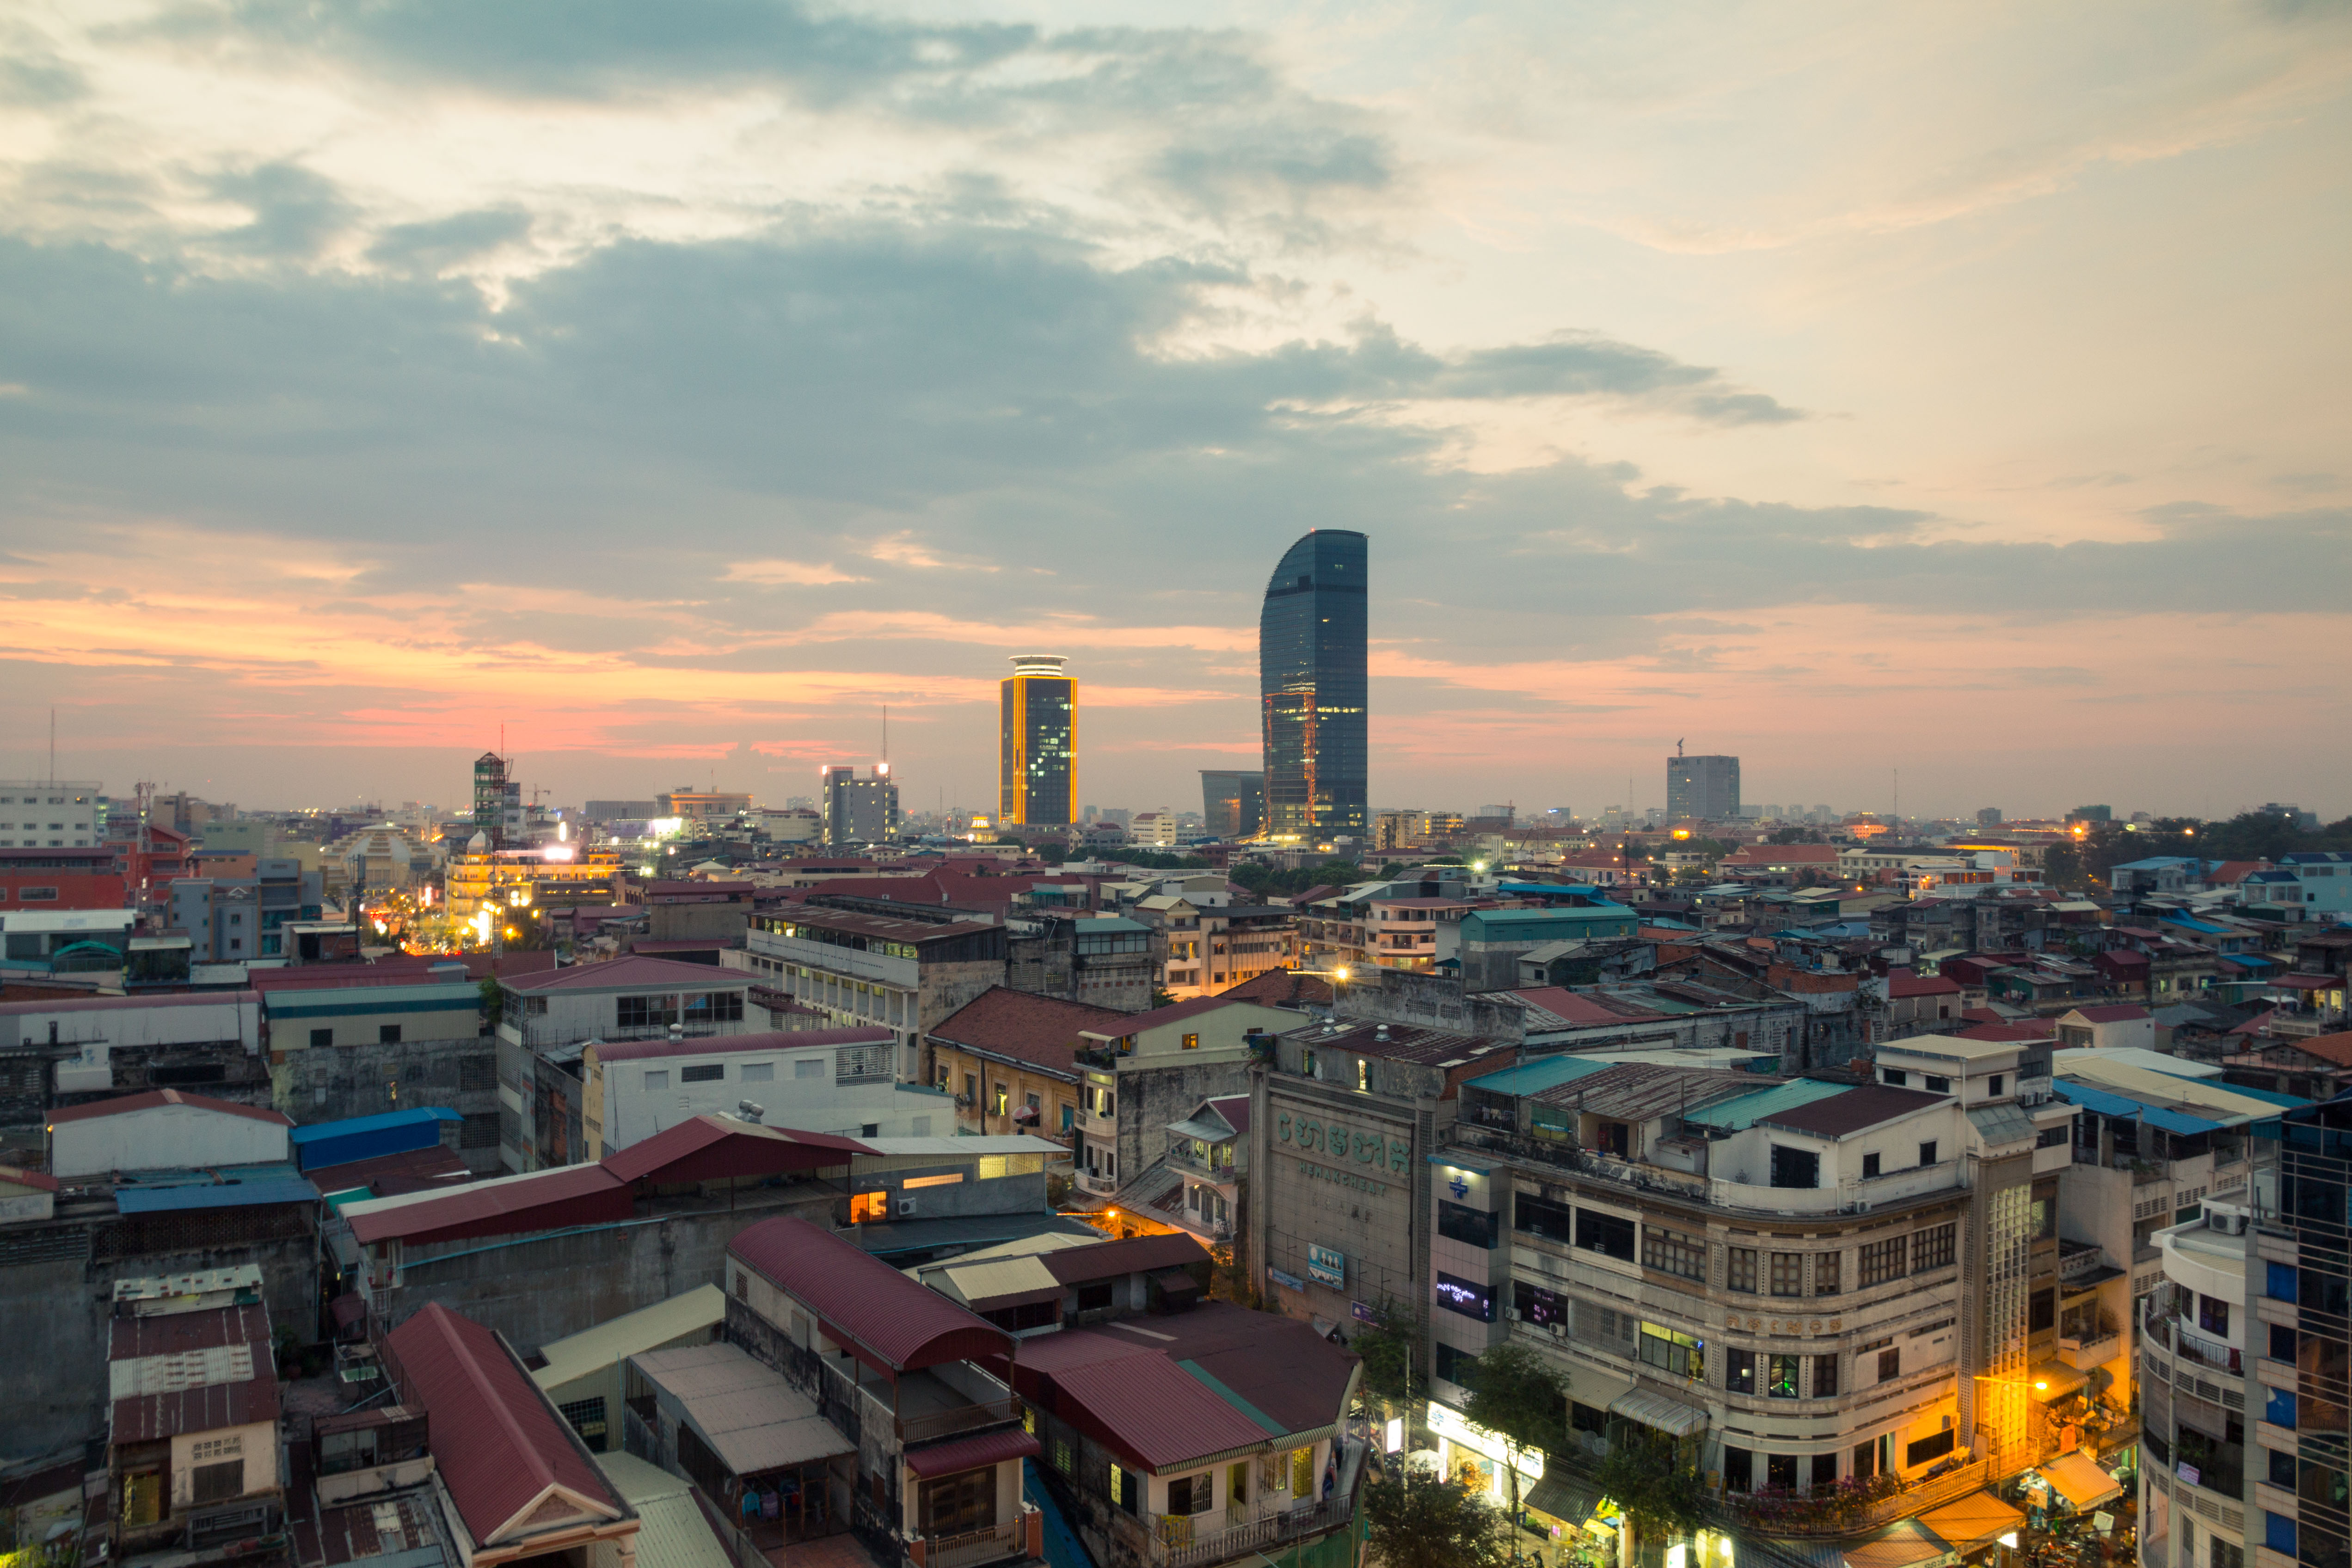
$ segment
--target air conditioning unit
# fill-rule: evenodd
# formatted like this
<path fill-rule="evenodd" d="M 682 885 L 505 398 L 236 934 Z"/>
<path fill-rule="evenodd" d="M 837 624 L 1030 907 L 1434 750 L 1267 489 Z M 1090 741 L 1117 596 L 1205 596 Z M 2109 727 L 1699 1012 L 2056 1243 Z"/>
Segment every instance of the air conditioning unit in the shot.
<path fill-rule="evenodd" d="M 2209 1205 L 2206 1217 L 2210 1228 L 2220 1234 L 2237 1236 L 2245 1235 L 2249 1217 L 2243 1211 Z"/>
<path fill-rule="evenodd" d="M 1871 1203 L 1867 1200 L 1856 1200 L 1847 1205 L 1845 1212 L 1855 1215 L 1867 1215 L 1871 1209 Z"/>
<path fill-rule="evenodd" d="M 1554 1338 L 1564 1339 L 1568 1337 L 1568 1325 L 1562 1321 L 1556 1321 L 1549 1325 L 1550 1331 Z"/>
<path fill-rule="evenodd" d="M 909 1216 L 917 1212 L 918 1199 L 902 1196 L 897 1199 L 895 1213 L 901 1217 Z"/>
<path fill-rule="evenodd" d="M 1507 1321 L 1522 1321 L 1522 1313 L 1518 1308 L 1512 1306 L 1505 1309 Z"/>

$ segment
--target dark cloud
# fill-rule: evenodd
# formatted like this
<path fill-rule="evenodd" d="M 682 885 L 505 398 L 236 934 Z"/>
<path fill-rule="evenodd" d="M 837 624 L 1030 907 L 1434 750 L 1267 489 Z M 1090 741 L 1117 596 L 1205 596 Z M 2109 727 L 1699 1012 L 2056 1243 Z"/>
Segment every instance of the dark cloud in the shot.
<path fill-rule="evenodd" d="M 205 244 L 212 248 L 272 260 L 299 261 L 314 258 L 331 239 L 350 223 L 355 211 L 327 179 L 297 164 L 278 163 L 217 175 L 209 182 L 212 195 L 247 206 L 253 215 L 248 224 L 207 237 Z"/>
<path fill-rule="evenodd" d="M 517 206 L 500 206 L 467 211 L 436 220 L 396 226 L 384 229 L 368 250 L 370 261 L 396 269 L 436 273 L 476 259 L 499 247 L 529 238 L 533 225 L 530 214 Z"/>

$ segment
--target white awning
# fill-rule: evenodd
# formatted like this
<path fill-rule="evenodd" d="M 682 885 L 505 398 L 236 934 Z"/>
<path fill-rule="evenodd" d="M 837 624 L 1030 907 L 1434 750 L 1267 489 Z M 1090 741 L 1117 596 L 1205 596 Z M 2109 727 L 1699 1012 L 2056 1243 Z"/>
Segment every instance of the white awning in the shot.
<path fill-rule="evenodd" d="M 2077 1511 L 2092 1509 L 2122 1496 L 2122 1487 L 2094 1461 L 2079 1452 L 2062 1456 L 2040 1467 L 2039 1471 Z"/>
<path fill-rule="evenodd" d="M 1637 1387 L 1614 1399 L 1608 1407 L 1610 1412 L 1677 1436 L 1687 1436 L 1706 1426 L 1708 1419 L 1705 1410 Z"/>

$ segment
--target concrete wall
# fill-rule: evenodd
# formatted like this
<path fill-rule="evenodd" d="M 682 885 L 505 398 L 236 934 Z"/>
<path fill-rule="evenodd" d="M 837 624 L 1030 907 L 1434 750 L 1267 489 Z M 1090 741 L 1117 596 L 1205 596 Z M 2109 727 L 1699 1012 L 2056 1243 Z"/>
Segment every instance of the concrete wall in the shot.
<path fill-rule="evenodd" d="M 1118 1149 L 1123 1179 L 1133 1179 L 1167 1151 L 1169 1124 L 1187 1119 L 1204 1099 L 1249 1093 L 1253 1067 L 1249 1058 L 1223 1060 L 1170 1060 L 1164 1056 L 1149 1066 L 1123 1067 L 1118 1074 Z"/>
<path fill-rule="evenodd" d="M 494 1040 L 487 1036 L 277 1052 L 270 1068 L 274 1104 L 299 1123 L 308 1124 L 420 1108 L 447 1108 L 472 1121 L 444 1139 L 455 1138 L 469 1169 L 479 1174 L 499 1170 L 496 1119 L 499 1110 Z"/>
<path fill-rule="evenodd" d="M 1492 1039 L 1519 1041 L 1527 1032 L 1525 1010 L 1517 1001 L 1501 994 L 1465 995 L 1461 984 L 1448 977 L 1381 969 L 1370 982 L 1359 976 L 1336 988 L 1336 1012 L 1343 1018 L 1403 1024 Z"/>
<path fill-rule="evenodd" d="M 544 1237 L 459 1241 L 428 1252 L 406 1249 L 403 1287 L 387 1299 L 383 1310 L 388 1327 L 436 1300 L 507 1335 L 520 1349 L 527 1351 L 664 1300 L 700 1284 L 721 1282 L 726 1246 L 744 1226 L 780 1215 L 793 1215 L 829 1229 L 840 1194 L 825 1190 L 762 1189 L 740 1194 L 736 1208 L 698 1209 Z"/>
<path fill-rule="evenodd" d="M 258 1263 L 273 1330 L 289 1326 L 299 1340 L 314 1338 L 319 1288 L 315 1236 L 310 1232 L 179 1252 L 152 1251 L 124 1247 L 127 1238 L 114 1215 L 76 1215 L 47 1224 L 0 1227 L 0 1321 L 9 1324 L 7 1354 L 0 1367 L 0 1460 L 35 1456 L 103 1432 L 107 1418 L 107 1358 L 113 1289 L 117 1280 Z"/>
<path fill-rule="evenodd" d="M 62 1179 L 136 1169 L 228 1165 L 283 1161 L 289 1158 L 286 1127 L 275 1121 L 190 1105 L 164 1105 L 55 1124 L 50 1136 L 50 1173 Z"/>

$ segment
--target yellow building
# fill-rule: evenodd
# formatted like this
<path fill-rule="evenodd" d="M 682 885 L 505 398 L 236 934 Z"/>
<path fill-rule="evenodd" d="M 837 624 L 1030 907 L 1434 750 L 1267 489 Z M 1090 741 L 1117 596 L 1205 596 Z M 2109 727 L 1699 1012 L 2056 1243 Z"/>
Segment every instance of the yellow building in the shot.
<path fill-rule="evenodd" d="M 1000 826 L 1067 826 L 1075 821 L 1076 699 L 1076 681 L 1066 675 L 1063 657 L 1033 655 L 1014 657 L 1014 673 L 1001 683 Z"/>

